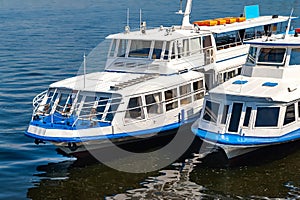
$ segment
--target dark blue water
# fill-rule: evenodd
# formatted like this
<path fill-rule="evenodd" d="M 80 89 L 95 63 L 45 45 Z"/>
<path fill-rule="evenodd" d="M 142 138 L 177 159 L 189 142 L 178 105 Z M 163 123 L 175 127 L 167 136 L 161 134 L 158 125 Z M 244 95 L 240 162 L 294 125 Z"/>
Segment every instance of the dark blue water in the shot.
<path fill-rule="evenodd" d="M 150 27 L 165 25 L 180 24 L 180 16 L 173 14 L 179 9 L 179 1 L 139 0 L 117 0 L 113 1 L 105 0 L 54 0 L 48 1 L 22 0 L 1 0 L 0 5 L 0 179 L 0 199 L 22 199 L 26 198 L 37 199 L 100 199 L 115 195 L 121 199 L 125 197 L 139 199 L 168 199 L 173 198 L 178 199 L 199 197 L 210 198 L 261 198 L 265 197 L 296 198 L 300 193 L 300 150 L 286 157 L 264 164 L 231 169 L 223 168 L 197 167 L 193 160 L 186 163 L 175 163 L 162 171 L 145 174 L 129 174 L 113 170 L 100 164 L 95 164 L 82 167 L 75 165 L 73 159 L 57 154 L 53 145 L 49 144 L 36 146 L 32 140 L 23 135 L 31 116 L 33 97 L 47 88 L 50 83 L 76 75 L 81 64 L 83 52 L 89 52 L 102 41 L 109 34 L 122 31 L 126 23 L 126 9 L 130 7 L 131 13 L 130 24 L 132 28 L 139 26 L 139 9 L 143 8 L 143 18 Z M 243 5 L 260 4 L 262 14 L 274 14 L 289 15 L 291 8 L 295 8 L 294 14 L 300 15 L 300 0 L 261 1 L 255 0 L 221 0 L 193 1 L 192 20 L 231 16 L 238 16 L 243 12 Z"/>

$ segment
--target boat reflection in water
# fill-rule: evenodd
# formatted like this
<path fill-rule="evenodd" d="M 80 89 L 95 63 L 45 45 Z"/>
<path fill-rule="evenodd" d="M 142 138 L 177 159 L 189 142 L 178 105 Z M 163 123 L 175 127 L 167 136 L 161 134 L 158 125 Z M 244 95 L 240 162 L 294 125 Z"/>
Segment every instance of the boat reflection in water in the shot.
<path fill-rule="evenodd" d="M 273 197 L 294 199 L 299 197 L 300 187 L 298 177 L 300 170 L 300 152 L 298 151 L 282 159 L 276 159 L 263 165 L 252 165 L 231 168 L 225 167 L 213 167 L 208 163 L 207 158 L 203 159 L 203 154 L 197 154 L 190 158 L 186 158 L 181 162 L 174 163 L 168 167 L 159 171 L 135 174 L 117 171 L 102 164 L 95 164 L 86 165 L 79 160 L 73 161 L 66 161 L 58 163 L 51 163 L 38 167 L 39 173 L 35 175 L 41 180 L 34 183 L 34 187 L 28 190 L 27 197 L 33 199 L 102 199 L 104 196 L 107 199 L 195 199 L 204 198 L 213 199 L 217 198 L 222 199 L 257 199 Z M 211 159 L 217 162 L 216 155 L 210 155 Z M 275 153 L 283 152 L 284 147 Z M 299 143 L 294 143 L 295 147 L 299 145 Z"/>

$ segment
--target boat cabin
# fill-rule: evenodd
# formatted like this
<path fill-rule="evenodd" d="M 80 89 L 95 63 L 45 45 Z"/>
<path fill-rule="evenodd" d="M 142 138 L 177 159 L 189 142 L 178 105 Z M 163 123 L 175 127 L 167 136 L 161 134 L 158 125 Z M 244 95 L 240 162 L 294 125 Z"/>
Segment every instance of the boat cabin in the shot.
<path fill-rule="evenodd" d="M 215 59 L 215 46 L 212 34 L 208 32 L 201 32 L 193 30 L 183 30 L 179 27 L 174 27 L 166 28 L 162 27 L 157 29 L 145 30 L 145 32 L 137 31 L 117 34 L 108 36 L 107 39 L 111 40 L 111 42 L 106 65 L 106 71 L 116 71 L 120 72 L 122 71 L 140 73 L 157 73 L 163 75 L 178 73 L 180 71 L 185 70 L 196 69 L 205 65 L 214 63 Z"/>
<path fill-rule="evenodd" d="M 216 133 L 229 133 L 250 136 L 280 136 L 282 129 L 296 128 L 300 119 L 300 92 L 299 88 L 300 84 L 299 76 L 300 70 L 300 39 L 297 32 L 293 35 L 278 35 L 259 39 L 247 42 L 250 46 L 246 64 L 242 68 L 241 75 L 234 78 L 211 90 L 209 96 L 205 97 L 204 107 L 199 125 L 205 130 L 209 130 Z"/>

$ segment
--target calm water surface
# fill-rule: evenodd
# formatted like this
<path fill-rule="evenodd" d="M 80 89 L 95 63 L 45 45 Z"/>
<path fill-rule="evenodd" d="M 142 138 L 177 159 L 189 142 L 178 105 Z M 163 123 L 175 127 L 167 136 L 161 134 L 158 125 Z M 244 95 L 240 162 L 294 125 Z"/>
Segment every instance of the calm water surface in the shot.
<path fill-rule="evenodd" d="M 56 153 L 55 147 L 50 144 L 36 146 L 31 139 L 23 135 L 31 116 L 33 97 L 47 88 L 50 83 L 76 75 L 81 64 L 83 52 L 89 52 L 109 34 L 123 31 L 126 21 L 126 8 L 131 8 L 131 27 L 138 27 L 139 20 L 138 9 L 143 8 L 143 19 L 147 21 L 148 26 L 152 26 L 179 24 L 181 18 L 173 14 L 179 8 L 179 1 L 139 0 L 117 0 L 113 1 L 103 0 L 54 0 L 48 1 L 22 0 L 0 0 L 0 141 L 0 199 L 101 199 L 105 198 L 110 199 L 193 199 L 202 197 L 207 199 L 276 198 L 299 198 L 300 192 L 300 151 L 296 151 L 286 156 L 268 162 L 240 167 L 228 168 L 207 166 L 204 160 L 192 157 L 182 162 L 177 162 L 160 171 L 142 174 L 130 174 L 116 171 L 100 164 L 93 164 L 85 165 L 71 158 L 65 157 Z M 296 15 L 300 15 L 300 0 L 278 0 L 274 1 L 264 0 L 228 0 L 224 1 L 216 0 L 204 1 L 194 0 L 192 18 L 194 20 L 230 16 L 238 16 L 242 13 L 243 5 L 260 4 L 262 14 L 277 14 L 288 15 L 292 6 Z"/>

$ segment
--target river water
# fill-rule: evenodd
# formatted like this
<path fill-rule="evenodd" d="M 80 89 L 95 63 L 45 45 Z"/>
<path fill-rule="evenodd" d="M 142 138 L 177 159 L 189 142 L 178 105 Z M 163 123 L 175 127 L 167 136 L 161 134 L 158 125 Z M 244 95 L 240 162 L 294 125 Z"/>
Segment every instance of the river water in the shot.
<path fill-rule="evenodd" d="M 120 32 L 126 24 L 126 9 L 130 8 L 130 24 L 132 28 L 137 28 L 139 23 L 139 9 L 143 8 L 143 18 L 149 27 L 166 26 L 180 23 L 180 16 L 173 14 L 179 9 L 179 1 L 139 0 L 117 0 L 113 1 L 105 0 L 43 0 L 39 1 L 31 0 L 0 0 L 0 163 L 0 199 L 125 199 L 223 199 L 300 198 L 300 151 L 295 150 L 283 156 L 279 156 L 264 162 L 260 162 L 259 158 L 254 158 L 255 163 L 240 166 L 230 167 L 211 165 L 209 161 L 202 159 L 201 155 L 193 154 L 158 171 L 139 174 L 133 174 L 117 171 L 98 163 L 87 163 L 57 154 L 54 146 L 48 143 L 43 145 L 36 146 L 31 139 L 24 136 L 32 111 L 32 100 L 34 96 L 47 88 L 50 83 L 76 75 L 82 62 L 83 53 L 89 52 L 102 41 L 108 34 Z M 239 16 L 243 11 L 244 5 L 259 4 L 261 14 L 272 14 L 289 15 L 291 8 L 295 8 L 295 16 L 300 14 L 300 0 L 278 0 L 274 1 L 264 0 L 213 0 L 207 1 L 193 0 L 192 20 L 206 19 L 229 16 Z"/>

